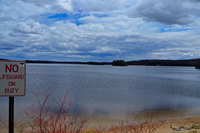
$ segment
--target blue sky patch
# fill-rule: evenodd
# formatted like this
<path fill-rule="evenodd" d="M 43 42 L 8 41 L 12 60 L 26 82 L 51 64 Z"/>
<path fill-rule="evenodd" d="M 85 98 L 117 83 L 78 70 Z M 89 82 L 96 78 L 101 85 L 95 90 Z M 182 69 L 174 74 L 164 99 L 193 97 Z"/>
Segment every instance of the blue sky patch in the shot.
<path fill-rule="evenodd" d="M 192 15 L 193 18 L 198 18 L 200 16 L 198 15 Z"/>
<path fill-rule="evenodd" d="M 81 15 L 81 10 L 80 13 L 76 14 L 65 14 L 67 13 L 54 14 L 40 15 L 44 17 L 45 18 L 41 21 L 39 22 L 47 25 L 49 25 L 57 21 L 69 21 L 73 23 L 74 23 L 79 26 L 80 25 L 85 23 L 79 22 L 79 19 L 87 16 L 91 16 L 89 14 L 83 15 Z M 99 18 L 106 17 L 108 16 L 105 14 L 93 14 L 93 16 L 95 16 Z"/>
<path fill-rule="evenodd" d="M 151 23 L 151 26 L 154 27 L 159 28 L 159 29 L 158 33 L 171 32 L 177 32 L 186 31 L 190 29 L 191 28 L 189 28 L 185 26 L 180 27 L 182 28 L 178 28 L 174 26 L 166 26 L 161 24 L 155 23 Z"/>
<path fill-rule="evenodd" d="M 13 50 L 15 48 L 0 48 L 0 50 Z"/>
<path fill-rule="evenodd" d="M 69 15 L 65 13 L 60 13 L 62 14 L 57 14 L 46 17 L 49 19 L 55 19 L 59 21 L 60 20 L 67 20 L 74 19 L 78 19 L 82 17 L 88 16 L 88 15 L 74 14 Z"/>
<path fill-rule="evenodd" d="M 71 14 L 61 13 L 59 14 L 54 14 L 40 15 L 44 17 L 45 18 L 41 21 L 39 22 L 47 25 L 49 25 L 57 21 L 64 21 L 62 20 L 67 21 L 69 21 L 73 23 L 74 23 L 79 26 L 80 25 L 84 23 L 79 22 L 79 19 L 86 16 L 90 16 L 87 14 L 88 15 L 75 14 Z"/>
<path fill-rule="evenodd" d="M 174 28 L 170 26 L 169 28 L 167 27 L 168 28 L 163 28 L 159 29 L 159 33 L 170 32 L 175 32 L 186 31 L 190 29 L 188 28 L 180 28 L 182 29 L 178 28 Z"/>

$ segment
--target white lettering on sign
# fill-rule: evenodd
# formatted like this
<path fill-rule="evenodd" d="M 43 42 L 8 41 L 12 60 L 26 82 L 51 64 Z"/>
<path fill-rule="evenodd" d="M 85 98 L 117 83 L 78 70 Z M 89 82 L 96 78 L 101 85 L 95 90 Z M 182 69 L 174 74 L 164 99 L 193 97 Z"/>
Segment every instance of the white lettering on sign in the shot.
<path fill-rule="evenodd" d="M 26 62 L 22 61 L 0 61 L 0 96 L 23 96 L 25 95 L 26 87 Z"/>

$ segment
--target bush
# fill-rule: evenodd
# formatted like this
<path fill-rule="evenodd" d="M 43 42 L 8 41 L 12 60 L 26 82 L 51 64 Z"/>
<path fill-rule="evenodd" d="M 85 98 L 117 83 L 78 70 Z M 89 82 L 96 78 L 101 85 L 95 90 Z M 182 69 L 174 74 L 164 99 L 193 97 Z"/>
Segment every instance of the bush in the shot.
<path fill-rule="evenodd" d="M 139 122 L 135 120 L 136 118 L 136 116 L 133 120 L 131 117 L 127 118 L 127 120 L 120 120 L 120 121 L 116 123 L 111 125 L 106 132 L 113 133 L 155 133 L 158 128 L 162 126 L 165 121 L 166 120 L 162 120 L 158 123 L 159 122 L 153 122 L 153 114 L 147 114 L 147 115 L 144 121 L 142 122 L 139 121 Z M 98 130 L 97 130 L 97 132 L 103 132 Z"/>
<path fill-rule="evenodd" d="M 72 133 L 76 133 L 80 132 L 83 127 L 83 126 L 88 120 L 88 118 L 84 117 L 81 116 L 81 111 L 77 111 L 77 110 L 73 108 L 73 106 L 77 100 L 71 101 L 68 97 L 68 91 L 65 92 L 64 95 L 62 94 L 56 97 L 51 96 L 54 94 L 56 90 L 44 89 L 42 91 L 42 97 L 40 93 L 40 89 L 38 88 L 37 92 L 32 92 L 34 95 L 36 99 L 31 105 L 30 107 L 28 106 L 24 106 L 26 107 L 25 114 L 29 121 L 28 122 L 31 129 L 29 130 L 24 130 L 23 126 L 20 130 L 16 131 L 22 133 L 26 132 L 43 133 L 68 133 L 68 132 Z M 0 122 L 4 127 L 8 128 L 8 125 L 0 119 Z M 53 104 L 49 102 L 49 101 L 51 97 L 54 103 Z"/>
<path fill-rule="evenodd" d="M 199 69 L 200 69 L 200 59 L 197 59 L 196 62 L 196 68 Z"/>
<path fill-rule="evenodd" d="M 47 89 L 43 89 L 44 100 L 42 102 L 40 98 L 39 90 L 39 88 L 37 92 L 32 92 L 36 98 L 36 100 L 32 103 L 31 107 L 26 107 L 25 113 L 27 117 L 28 118 L 32 120 L 30 122 L 31 132 L 53 132 L 51 133 L 58 132 L 64 132 L 62 133 L 69 132 L 79 132 L 87 121 L 88 120 L 86 117 L 82 117 L 80 111 L 77 112 L 75 108 L 74 110 L 73 107 L 74 103 L 78 100 L 72 101 L 68 98 L 68 91 L 66 91 L 64 95 L 58 95 L 57 97 L 53 97 L 53 100 L 56 105 L 57 106 L 51 106 L 53 105 L 46 101 L 54 94 L 55 90 L 50 90 L 49 88 Z M 73 113 L 71 115 L 70 112 L 73 109 Z"/>
<path fill-rule="evenodd" d="M 103 63 L 97 62 L 93 62 L 91 61 L 87 63 L 90 65 L 105 65 Z"/>
<path fill-rule="evenodd" d="M 115 60 L 112 62 L 112 66 L 127 66 L 127 63 L 123 60 Z"/>

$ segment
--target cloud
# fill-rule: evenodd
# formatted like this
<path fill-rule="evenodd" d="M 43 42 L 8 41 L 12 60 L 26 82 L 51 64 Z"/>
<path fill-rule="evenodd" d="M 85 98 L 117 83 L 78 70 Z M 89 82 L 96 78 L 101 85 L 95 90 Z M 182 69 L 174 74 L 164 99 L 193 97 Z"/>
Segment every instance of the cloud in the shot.
<path fill-rule="evenodd" d="M 110 1 L 106 0 L 80 0 L 82 1 L 78 0 L 74 0 L 73 2 L 75 6 L 75 9 L 81 10 L 83 14 L 94 13 L 102 13 L 106 14 L 104 13 L 110 14 L 111 12 L 120 11 L 121 11 L 121 10 L 126 8 L 126 6 L 129 6 L 133 4 L 135 0 L 108 0 Z"/>
<path fill-rule="evenodd" d="M 199 4 L 198 1 L 179 0 L 175 1 L 154 0 L 144 0 L 140 1 L 134 0 L 119 0 L 115 1 L 97 0 L 65 0 L 67 1 L 55 0 L 50 1 L 44 0 L 2 0 L 0 3 L 1 7 L 0 18 L 0 49 L 2 58 L 15 59 L 63 60 L 80 61 L 111 61 L 115 59 L 133 60 L 142 59 L 170 59 L 191 58 L 200 57 L 199 46 L 200 31 L 199 26 L 200 23 L 197 5 Z"/>
<path fill-rule="evenodd" d="M 14 31 L 15 32 L 27 34 L 39 34 L 42 27 L 41 26 L 39 23 L 40 22 L 34 22 L 33 20 L 29 20 L 25 22 L 20 22 L 15 26 Z"/>
<path fill-rule="evenodd" d="M 21 0 L 25 3 L 31 3 L 37 6 L 38 7 L 46 9 L 49 12 L 62 12 L 69 13 L 73 11 L 73 7 L 72 2 L 71 0 Z"/>
<path fill-rule="evenodd" d="M 136 5 L 136 6 L 129 10 L 129 13 L 128 13 L 130 17 L 140 17 L 149 22 L 157 22 L 169 25 L 175 24 L 182 25 L 186 25 L 194 22 L 195 20 L 194 16 L 199 14 L 199 3 L 197 4 L 187 0 L 163 0 L 143 0 Z"/>

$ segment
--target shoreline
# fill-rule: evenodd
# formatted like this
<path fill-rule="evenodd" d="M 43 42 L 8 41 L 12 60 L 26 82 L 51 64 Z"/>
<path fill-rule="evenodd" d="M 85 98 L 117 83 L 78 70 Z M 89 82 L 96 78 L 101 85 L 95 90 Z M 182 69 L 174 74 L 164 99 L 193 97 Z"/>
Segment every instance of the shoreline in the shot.
<path fill-rule="evenodd" d="M 170 118 L 166 119 L 166 121 L 158 128 L 157 129 L 155 133 L 178 133 L 176 132 L 183 133 L 200 133 L 200 129 L 189 129 L 193 126 L 191 125 L 200 125 L 200 116 L 190 116 L 190 117 L 174 118 Z M 83 128 L 83 133 L 98 133 L 95 128 L 85 128 L 84 130 Z M 174 129 L 179 129 L 182 131 L 178 131 Z M 102 132 L 110 132 L 106 130 L 105 130 Z M 158 121 L 157 123 L 159 123 Z M 107 126 L 109 126 L 108 124 Z M 101 129 L 100 130 L 101 132 Z"/>
<path fill-rule="evenodd" d="M 178 133 L 176 132 L 183 133 L 200 133 L 200 129 L 193 129 L 187 130 L 187 128 L 189 128 L 193 125 L 200 125 L 200 116 L 186 116 L 188 117 L 176 118 L 169 118 L 165 119 L 166 121 L 158 128 L 157 129 L 155 133 Z M 105 128 L 103 125 L 93 125 L 93 127 L 88 127 L 87 125 L 92 123 L 95 124 L 94 119 L 92 120 L 90 122 L 90 119 L 86 125 L 82 130 L 82 133 L 99 133 L 96 130 L 96 128 L 100 127 L 99 129 L 100 131 Z M 24 123 L 25 122 L 18 121 L 15 126 L 15 131 L 19 130 L 22 123 L 23 125 Z M 8 130 L 0 127 L 0 129 L 1 133 L 8 132 Z M 110 121 L 107 122 L 109 123 L 104 123 L 106 126 L 108 130 L 110 125 L 112 125 L 108 122 L 112 122 Z M 177 131 L 173 129 L 172 130 L 172 126 L 174 128 L 178 128 L 182 130 L 183 131 Z M 26 129 L 30 128 L 26 126 L 24 129 Z M 184 127 L 186 129 L 181 129 L 180 127 Z M 108 132 L 107 130 L 103 130 L 103 132 Z M 158 120 L 156 123 L 160 123 Z M 102 119 L 104 119 L 103 117 Z"/>
<path fill-rule="evenodd" d="M 187 112 L 190 111 L 199 110 L 199 108 L 192 108 L 194 109 L 188 108 L 189 109 L 184 108 L 186 109 L 172 110 L 164 110 L 150 111 L 146 111 L 124 114 L 114 114 L 106 115 L 90 116 L 88 121 L 85 124 L 82 129 L 83 133 L 97 133 L 96 129 L 97 127 L 100 131 L 105 128 L 108 129 L 111 125 L 115 124 L 120 121 L 125 120 L 127 120 L 128 117 L 132 118 L 134 123 L 141 122 L 145 121 L 145 119 L 148 114 L 152 114 L 152 122 L 159 123 L 163 120 L 165 120 L 165 121 L 162 126 L 157 129 L 155 133 L 174 133 L 178 132 L 189 133 L 200 133 L 200 129 L 194 130 L 196 129 L 180 131 L 176 131 L 169 127 L 172 127 L 170 126 L 177 128 L 184 127 L 182 126 L 188 127 L 194 125 L 200 125 L 200 115 L 199 113 L 195 114 L 195 113 L 188 114 Z M 27 122 L 26 118 L 19 117 L 21 118 L 16 118 L 15 129 L 16 130 L 21 128 L 21 126 L 24 126 L 24 129 L 28 129 L 30 128 Z M 7 132 L 8 130 L 4 128 L 4 129 L 0 127 L 0 133 Z M 106 131 L 107 130 L 103 131 L 106 132 Z"/>
<path fill-rule="evenodd" d="M 156 132 L 157 133 L 173 133 L 177 132 L 184 133 L 200 133 L 200 129 L 190 129 L 190 130 L 188 129 L 192 127 L 192 125 L 200 125 L 200 116 L 189 116 L 191 117 L 175 118 L 170 118 L 159 128 L 158 129 Z M 178 131 L 173 128 L 177 128 L 182 130 L 183 131 Z"/>
<path fill-rule="evenodd" d="M 134 119 L 135 122 L 141 122 L 145 120 L 148 115 L 152 115 L 153 120 L 154 122 L 158 122 L 164 120 L 179 119 L 183 119 L 192 117 L 200 117 L 200 113 L 198 112 L 196 112 L 200 110 L 200 108 L 184 108 L 177 110 L 160 110 L 135 112 L 131 113 L 123 114 L 115 114 L 105 115 L 93 116 L 89 116 L 89 121 L 85 124 L 90 128 L 93 126 L 105 126 L 111 124 L 113 124 L 117 122 L 123 120 L 127 120 L 125 119 L 130 118 Z M 199 124 L 200 126 L 200 122 L 199 120 Z"/>

